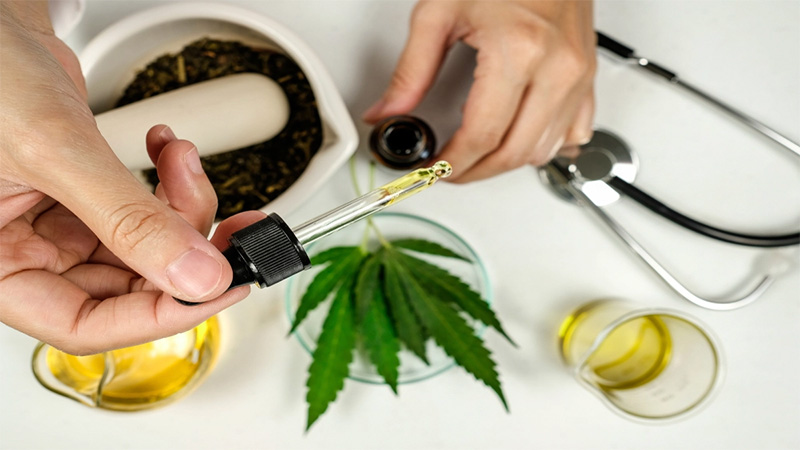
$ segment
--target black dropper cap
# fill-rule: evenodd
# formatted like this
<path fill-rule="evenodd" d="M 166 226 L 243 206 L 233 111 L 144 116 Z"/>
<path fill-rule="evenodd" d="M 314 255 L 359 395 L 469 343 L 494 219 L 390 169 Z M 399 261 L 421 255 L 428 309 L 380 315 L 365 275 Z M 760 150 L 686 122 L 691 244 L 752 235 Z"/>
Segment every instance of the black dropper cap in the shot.
<path fill-rule="evenodd" d="M 436 149 L 436 141 L 434 133 L 428 124 L 417 117 L 407 115 L 391 116 L 377 123 L 373 129 L 370 136 L 369 145 L 371 152 L 380 163 L 390 168 L 406 170 L 419 168 L 424 165 L 434 156 Z"/>
<path fill-rule="evenodd" d="M 277 214 L 273 213 L 265 218 L 232 234 L 229 240 L 230 246 L 222 252 L 232 267 L 233 273 L 233 278 L 229 289 L 244 285 L 256 283 L 259 287 L 271 286 L 295 274 L 311 267 L 310 259 L 299 241 L 293 232 Z M 190 306 L 200 304 L 195 302 L 191 302 L 175 299 L 179 303 Z"/>

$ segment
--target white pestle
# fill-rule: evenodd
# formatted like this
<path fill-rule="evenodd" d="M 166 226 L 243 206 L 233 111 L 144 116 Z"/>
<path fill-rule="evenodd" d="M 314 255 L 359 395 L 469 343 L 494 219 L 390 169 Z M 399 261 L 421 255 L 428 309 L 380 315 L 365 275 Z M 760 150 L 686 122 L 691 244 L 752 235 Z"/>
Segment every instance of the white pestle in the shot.
<path fill-rule="evenodd" d="M 187 86 L 114 109 L 95 116 L 99 130 L 121 161 L 132 171 L 153 168 L 145 147 L 145 134 L 153 126 L 159 124 L 170 125 L 178 138 L 190 140 L 197 146 L 199 154 L 203 156 L 234 150 L 266 141 L 278 134 L 288 122 L 289 106 L 285 93 L 275 81 L 263 75 L 252 73 L 244 73 L 219 78 Z"/>

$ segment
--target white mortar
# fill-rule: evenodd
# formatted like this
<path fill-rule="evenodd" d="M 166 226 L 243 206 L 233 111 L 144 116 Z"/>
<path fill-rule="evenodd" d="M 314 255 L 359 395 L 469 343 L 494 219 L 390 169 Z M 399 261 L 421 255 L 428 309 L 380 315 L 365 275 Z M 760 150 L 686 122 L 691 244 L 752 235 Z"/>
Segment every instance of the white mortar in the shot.
<path fill-rule="evenodd" d="M 262 208 L 265 212 L 276 212 L 285 216 L 310 196 L 347 160 L 357 147 L 358 137 L 354 124 L 330 76 L 318 58 L 304 42 L 287 28 L 269 18 L 246 9 L 227 4 L 203 3 L 176 3 L 149 9 L 130 16 L 110 26 L 95 37 L 79 56 L 89 93 L 89 104 L 95 114 L 107 111 L 122 95 L 124 88 L 133 80 L 136 73 L 159 56 L 168 53 L 176 53 L 189 44 L 204 37 L 226 40 L 234 40 L 261 48 L 270 48 L 290 56 L 301 68 L 309 81 L 315 95 L 322 124 L 323 141 L 320 148 L 303 173 L 285 192 Z"/>

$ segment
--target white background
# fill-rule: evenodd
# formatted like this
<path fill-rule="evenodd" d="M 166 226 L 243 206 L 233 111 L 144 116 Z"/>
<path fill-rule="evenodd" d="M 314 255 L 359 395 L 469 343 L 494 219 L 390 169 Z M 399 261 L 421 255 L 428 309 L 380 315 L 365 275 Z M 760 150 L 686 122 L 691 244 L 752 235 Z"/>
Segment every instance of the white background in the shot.
<path fill-rule="evenodd" d="M 293 338 L 287 338 L 288 324 L 283 307 L 285 283 L 253 294 L 230 313 L 241 322 L 214 372 L 194 394 L 167 408 L 131 414 L 93 410 L 50 393 L 36 383 L 29 368 L 35 340 L 0 325 L 0 448 L 459 448 L 800 448 L 800 332 L 800 274 L 797 250 L 769 251 L 725 245 L 685 232 L 626 200 L 606 209 L 683 282 L 700 295 L 719 296 L 740 293 L 765 265 L 765 256 L 785 255 L 795 264 L 757 303 L 733 312 L 710 312 L 691 305 L 672 292 L 586 211 L 556 198 L 540 184 L 533 168 L 524 168 L 490 180 L 463 186 L 444 183 L 393 208 L 434 219 L 456 231 L 476 248 L 490 272 L 498 315 L 520 347 L 515 350 L 494 332 L 486 336 L 496 359 L 512 413 L 506 414 L 493 392 L 457 368 L 422 383 L 401 386 L 398 399 L 387 388 L 348 381 L 339 398 L 308 434 L 304 434 L 306 369 L 311 359 Z M 596 123 L 621 135 L 638 152 L 642 165 L 636 184 L 689 215 L 729 228 L 752 232 L 789 232 L 800 228 L 800 159 L 659 79 L 602 56 L 596 84 L 598 102 Z M 800 141 L 800 1 L 660 1 L 600 1 L 596 6 L 596 26 L 701 87 Z M 656 426 L 638 425 L 614 414 L 574 380 L 562 366 L 556 348 L 557 324 L 572 308 L 588 300 L 611 296 L 686 311 L 708 324 L 721 340 L 726 357 L 726 378 L 717 398 L 698 414 L 677 423 Z M 355 118 L 381 94 L 407 35 L 407 19 L 413 3 L 384 1 L 248 2 L 235 2 L 277 19 L 301 36 L 325 63 Z M 458 125 L 461 104 L 469 86 L 473 53 L 461 46 L 451 54 L 436 88 L 418 111 L 444 140 Z M 122 17 L 158 2 L 89 1 L 84 19 L 68 40 L 78 52 L 96 33 Z M 295 225 L 353 197 L 345 167 L 316 196 L 285 219 Z M 363 170 L 367 160 L 362 145 L 359 163 Z M 370 129 L 359 123 L 362 139 Z"/>

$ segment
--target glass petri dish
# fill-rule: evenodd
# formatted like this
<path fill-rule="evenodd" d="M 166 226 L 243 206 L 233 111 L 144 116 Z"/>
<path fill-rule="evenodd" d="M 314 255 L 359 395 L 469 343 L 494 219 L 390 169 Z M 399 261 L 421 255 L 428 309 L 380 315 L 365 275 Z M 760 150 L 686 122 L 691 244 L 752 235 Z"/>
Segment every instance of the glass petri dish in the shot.
<path fill-rule="evenodd" d="M 419 216 L 402 213 L 379 213 L 371 219 L 386 239 L 391 240 L 408 238 L 423 239 L 435 242 L 471 260 L 471 262 L 413 252 L 414 256 L 435 264 L 461 279 L 491 305 L 492 301 L 492 290 L 486 269 L 474 249 L 463 239 L 449 229 L 431 220 Z M 422 381 L 444 372 L 455 366 L 454 361 L 430 338 L 426 348 L 429 365 L 404 348 L 400 353 L 400 364 L 398 376 L 398 385 Z M 347 227 L 310 245 L 305 250 L 312 256 L 332 247 L 343 246 L 356 246 L 361 244 L 368 222 L 365 220 Z M 330 305 L 330 297 L 308 315 L 293 334 L 306 351 L 313 354 L 318 336 Z M 293 323 L 298 304 L 309 284 L 324 266 L 313 267 L 290 278 L 287 285 L 285 303 L 289 322 Z M 377 373 L 366 355 L 358 348 L 350 365 L 348 378 L 369 384 L 385 384 L 383 378 Z M 368 246 L 372 251 L 379 246 L 374 232 L 370 231 Z M 470 321 L 479 336 L 484 332 L 486 326 L 476 321 Z"/>

